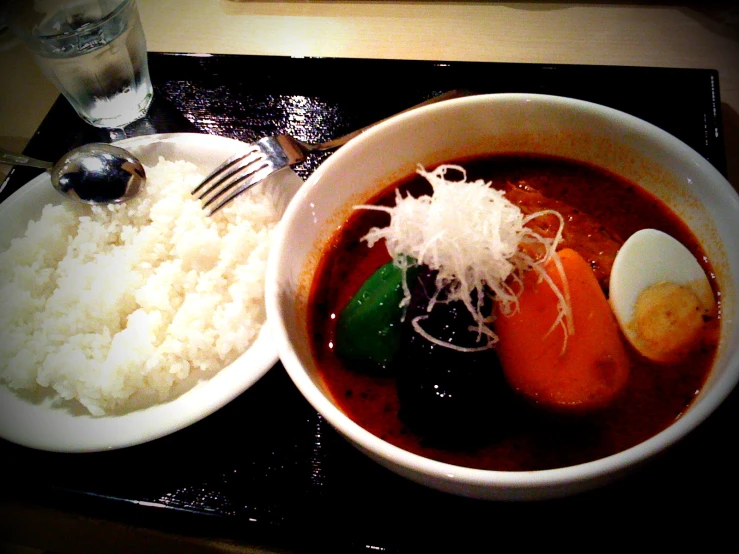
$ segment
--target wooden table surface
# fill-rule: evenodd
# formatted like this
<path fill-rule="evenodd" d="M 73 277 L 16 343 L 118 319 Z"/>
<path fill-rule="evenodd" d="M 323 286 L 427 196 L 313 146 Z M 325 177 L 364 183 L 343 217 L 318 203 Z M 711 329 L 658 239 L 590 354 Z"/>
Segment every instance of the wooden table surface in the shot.
<path fill-rule="evenodd" d="M 739 186 L 739 9 L 728 2 L 607 2 L 512 2 L 504 3 L 457 1 L 414 2 L 410 1 L 357 1 L 139 0 L 138 4 L 150 51 L 263 55 L 380 58 L 621 65 L 718 69 L 730 182 Z M 4 552 L 3 541 L 55 552 L 191 551 L 208 552 L 253 552 L 257 549 L 218 537 L 194 539 L 61 512 L 43 507 L 2 503 L 0 507 L 0 552 Z M 21 151 L 57 97 L 57 92 L 42 76 L 23 47 L 6 31 L 0 35 L 0 147 Z"/>

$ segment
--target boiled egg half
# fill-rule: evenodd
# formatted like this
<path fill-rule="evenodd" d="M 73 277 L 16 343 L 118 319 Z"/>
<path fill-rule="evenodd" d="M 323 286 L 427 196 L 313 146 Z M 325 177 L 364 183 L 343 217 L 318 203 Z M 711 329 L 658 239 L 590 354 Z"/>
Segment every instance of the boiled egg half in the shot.
<path fill-rule="evenodd" d="M 696 346 L 707 318 L 714 317 L 716 313 L 716 304 L 713 292 L 705 272 L 696 259 L 684 245 L 666 233 L 653 229 L 645 229 L 633 234 L 623 245 L 617 254 L 612 269 L 609 286 L 609 300 L 619 325 L 627 339 L 641 354 L 655 361 L 671 361 L 680 358 Z"/>

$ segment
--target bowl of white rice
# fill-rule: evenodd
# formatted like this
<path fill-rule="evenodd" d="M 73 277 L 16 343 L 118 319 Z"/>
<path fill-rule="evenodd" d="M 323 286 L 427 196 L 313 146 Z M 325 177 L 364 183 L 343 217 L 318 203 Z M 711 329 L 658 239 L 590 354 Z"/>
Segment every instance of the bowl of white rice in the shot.
<path fill-rule="evenodd" d="M 265 325 L 264 274 L 273 234 L 287 203 L 302 182 L 291 170 L 284 170 L 210 217 L 189 192 L 221 161 L 247 147 L 233 139 L 197 134 L 168 134 L 134 138 L 115 143 L 134 153 L 146 167 L 147 183 L 143 194 L 122 205 L 91 206 L 69 201 L 53 190 L 47 174 L 37 177 L 0 205 L 0 352 L 0 437 L 22 445 L 51 451 L 82 452 L 124 447 L 161 437 L 200 420 L 245 391 L 277 362 L 277 353 Z"/>

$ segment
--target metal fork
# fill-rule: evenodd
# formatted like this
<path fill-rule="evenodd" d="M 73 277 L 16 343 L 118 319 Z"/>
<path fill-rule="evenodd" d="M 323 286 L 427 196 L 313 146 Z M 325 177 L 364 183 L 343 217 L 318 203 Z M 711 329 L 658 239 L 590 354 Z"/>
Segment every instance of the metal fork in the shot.
<path fill-rule="evenodd" d="M 379 121 L 335 139 L 320 143 L 307 143 L 284 134 L 263 138 L 250 145 L 246 153 L 240 153 L 228 159 L 209 174 L 191 193 L 197 198 L 204 200 L 203 209 L 212 206 L 208 215 L 212 215 L 249 188 L 262 182 L 269 176 L 279 170 L 304 161 L 308 154 L 336 149 L 370 128 L 390 118 L 386 118 Z M 402 113 L 448 99 L 471 95 L 470 91 L 452 90 L 415 105 L 398 113 Z"/>

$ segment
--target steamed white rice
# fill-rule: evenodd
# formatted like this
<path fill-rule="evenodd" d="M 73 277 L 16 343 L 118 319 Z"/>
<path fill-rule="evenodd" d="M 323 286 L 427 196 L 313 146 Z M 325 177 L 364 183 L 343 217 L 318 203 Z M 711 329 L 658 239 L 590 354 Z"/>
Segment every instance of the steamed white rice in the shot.
<path fill-rule="evenodd" d="M 265 266 L 273 228 L 280 217 L 270 197 L 258 186 L 209 218 L 190 192 L 203 177 L 190 162 L 160 160 L 156 166 L 147 168 L 146 192 L 126 204 L 92 207 L 71 202 L 45 207 L 40 220 L 30 223 L 24 237 L 15 240 L 0 257 L 0 379 L 13 389 L 48 392 L 60 399 L 78 401 L 95 416 L 137 405 L 166 400 L 201 378 L 209 377 L 236 359 L 255 339 L 265 319 L 263 300 Z"/>

